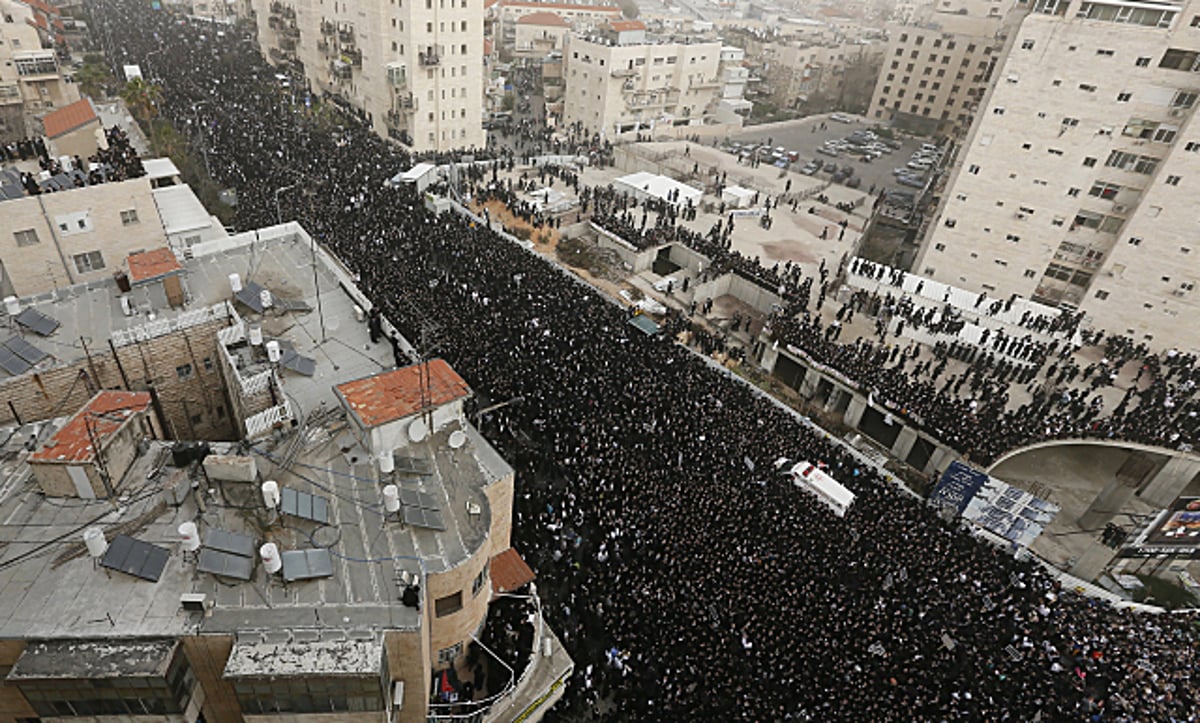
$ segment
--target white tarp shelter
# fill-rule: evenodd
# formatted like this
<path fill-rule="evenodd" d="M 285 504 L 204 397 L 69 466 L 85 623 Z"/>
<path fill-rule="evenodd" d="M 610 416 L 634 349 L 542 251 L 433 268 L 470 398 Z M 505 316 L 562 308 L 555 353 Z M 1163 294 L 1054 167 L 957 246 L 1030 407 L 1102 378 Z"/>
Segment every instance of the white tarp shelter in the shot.
<path fill-rule="evenodd" d="M 423 191 L 436 180 L 437 174 L 437 165 L 430 163 L 418 163 L 407 171 L 398 174 L 390 179 L 390 183 L 397 186 L 404 184 L 415 185 L 418 192 Z"/>
<path fill-rule="evenodd" d="M 746 208 L 752 205 L 755 194 L 755 191 L 736 185 L 726 187 L 722 191 L 721 200 L 726 204 L 727 208 Z"/>
<path fill-rule="evenodd" d="M 671 178 L 643 171 L 627 175 L 617 179 L 615 183 L 618 189 L 630 193 L 639 199 L 653 198 L 669 202 L 679 207 L 684 207 L 688 205 L 690 200 L 692 206 L 698 206 L 704 191 L 679 182 Z"/>
<path fill-rule="evenodd" d="M 828 506 L 838 517 L 844 517 L 856 497 L 853 493 L 830 476 L 809 462 L 800 462 L 791 468 L 789 474 L 795 485 L 812 493 L 822 502 Z"/>

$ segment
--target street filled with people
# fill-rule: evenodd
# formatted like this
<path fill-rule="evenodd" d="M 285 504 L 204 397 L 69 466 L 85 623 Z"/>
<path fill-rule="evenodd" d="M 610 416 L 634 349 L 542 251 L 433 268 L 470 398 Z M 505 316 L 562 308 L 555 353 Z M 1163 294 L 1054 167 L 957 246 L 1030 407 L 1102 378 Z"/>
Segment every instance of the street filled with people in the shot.
<path fill-rule="evenodd" d="M 332 124 L 310 110 L 298 88 L 283 89 L 252 43 L 232 27 L 222 33 L 132 0 L 88 4 L 111 63 L 143 63 L 153 54 L 163 116 L 182 126 L 200 120 L 214 178 L 238 191 L 237 227 L 249 230 L 294 217 L 357 275 L 358 284 L 409 341 L 437 349 L 483 398 L 509 404 L 486 415 L 483 430 L 518 471 L 512 542 L 536 571 L 545 613 L 577 665 L 564 700 L 547 719 L 647 721 L 1196 721 L 1200 638 L 1195 616 L 1135 613 L 1070 591 L 1036 565 L 984 542 L 891 482 L 787 409 L 670 339 L 632 329 L 627 311 L 547 261 L 480 223 L 454 213 L 433 215 L 414 191 L 385 183 L 417 160 L 449 154 L 413 154 L 390 145 L 352 115 Z M 1083 431 L 1168 441 L 1173 434 L 1194 434 L 1176 423 L 1193 402 L 1195 359 L 1156 359 L 1147 351 L 1109 337 L 1110 358 L 1088 376 L 1103 379 L 1126 363 L 1144 364 L 1148 387 L 1117 412 L 1089 416 L 1087 399 L 1046 398 L 1021 410 L 1004 409 L 1004 385 L 977 355 L 966 387 L 979 396 L 970 402 L 939 388 L 935 365 L 918 372 L 868 340 L 837 342 L 807 308 L 814 283 L 822 303 L 835 275 L 823 267 L 816 282 L 792 266 L 769 269 L 755 260 L 726 261 L 789 288 L 793 317 L 775 319 L 777 334 L 918 413 L 952 442 L 986 455 L 1007 445 Z M 858 495 L 842 519 L 774 471 L 779 457 L 815 462 Z M 635 229 L 646 224 L 595 195 L 593 207 Z M 594 138 L 579 136 L 556 147 L 567 154 L 604 152 Z M 728 224 L 697 243 L 720 249 Z"/>

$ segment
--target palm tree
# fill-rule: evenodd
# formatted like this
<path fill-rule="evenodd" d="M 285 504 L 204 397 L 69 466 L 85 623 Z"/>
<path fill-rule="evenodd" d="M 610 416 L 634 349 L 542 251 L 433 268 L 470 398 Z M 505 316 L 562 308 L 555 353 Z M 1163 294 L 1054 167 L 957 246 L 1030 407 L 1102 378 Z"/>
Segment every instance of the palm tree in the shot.
<path fill-rule="evenodd" d="M 75 79 L 84 95 L 94 98 L 107 97 L 109 87 L 113 77 L 108 68 L 101 62 L 94 62 L 86 59 L 84 63 L 75 74 Z"/>
<path fill-rule="evenodd" d="M 148 82 L 141 78 L 135 78 L 127 83 L 120 93 L 120 97 L 132 114 L 137 118 L 144 128 L 149 126 L 150 122 L 158 115 L 158 105 L 162 99 L 162 92 L 161 87 L 153 83 Z"/>

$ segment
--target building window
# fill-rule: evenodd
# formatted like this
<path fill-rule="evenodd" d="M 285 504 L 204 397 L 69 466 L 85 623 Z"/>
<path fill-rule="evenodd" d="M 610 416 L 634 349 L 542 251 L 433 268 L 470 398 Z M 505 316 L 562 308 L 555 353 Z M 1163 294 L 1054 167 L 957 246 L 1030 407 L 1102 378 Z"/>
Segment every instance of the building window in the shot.
<path fill-rule="evenodd" d="M 956 225 L 956 219 L 947 218 L 944 223 L 945 226 L 949 228 L 954 228 Z"/>
<path fill-rule="evenodd" d="M 32 246 L 38 244 L 40 241 L 35 229 L 28 229 L 14 232 L 14 236 L 17 244 L 20 247 Z"/>
<path fill-rule="evenodd" d="M 1149 67 L 1149 66 L 1153 58 L 1146 56 L 1141 56 L 1136 59 L 1135 64 L 1138 67 Z"/>
<path fill-rule="evenodd" d="M 1130 237 L 1128 240 L 1128 244 L 1134 246 L 1138 246 L 1142 243 L 1143 239 L 1139 237 Z"/>
<path fill-rule="evenodd" d="M 175 367 L 178 378 L 182 380 L 190 378 L 193 374 L 193 369 L 190 363 Z"/>
<path fill-rule="evenodd" d="M 457 612 L 462 609 L 463 605 L 462 600 L 462 592 L 460 591 L 451 595 L 440 598 L 435 601 L 435 611 L 436 617 L 444 617 Z"/>
<path fill-rule="evenodd" d="M 244 680 L 240 680 L 233 685 L 242 713 L 248 715 L 277 715 L 281 713 L 303 714 L 308 713 L 343 713 L 385 710 L 379 675 L 369 676 L 314 676 L 306 675 Z"/>
<path fill-rule="evenodd" d="M 105 264 L 102 255 L 100 251 L 94 251 L 76 255 L 73 258 L 78 273 L 85 273 L 100 270 L 105 268 Z"/>
<path fill-rule="evenodd" d="M 1093 157 L 1085 157 L 1082 164 L 1085 167 L 1093 167 L 1096 165 L 1097 159 Z"/>
<path fill-rule="evenodd" d="M 1080 194 L 1081 190 L 1080 188 L 1072 187 L 1068 189 L 1067 194 L 1070 197 L 1076 197 Z"/>
<path fill-rule="evenodd" d="M 490 566 L 490 561 L 486 563 L 472 583 L 472 596 L 475 597 L 484 586 L 488 578 Z"/>
<path fill-rule="evenodd" d="M 1177 70 L 1192 71 L 1200 70 L 1200 53 L 1194 51 L 1172 48 L 1165 51 L 1158 67 Z"/>
<path fill-rule="evenodd" d="M 1089 195 L 1107 200 L 1113 200 L 1122 188 L 1119 185 L 1103 182 L 1096 182 L 1089 191 Z"/>
<path fill-rule="evenodd" d="M 1178 186 L 1181 180 L 1181 176 L 1177 175 L 1168 175 L 1164 181 L 1169 185 Z"/>
<path fill-rule="evenodd" d="M 1032 269 L 1026 269 L 1024 272 L 1024 278 L 1036 278 L 1036 271 Z"/>
<path fill-rule="evenodd" d="M 1019 242 L 1020 238 L 1019 236 L 1012 234 L 1006 234 L 1006 240 L 1014 243 Z"/>
<path fill-rule="evenodd" d="M 1132 95 L 1130 92 L 1122 92 L 1118 94 L 1116 98 L 1118 102 L 1127 102 L 1131 99 Z"/>
<path fill-rule="evenodd" d="M 1111 57 L 1114 55 L 1114 51 L 1110 49 L 1099 49 L 1095 52 L 1098 56 Z"/>
<path fill-rule="evenodd" d="M 1097 290 L 1095 297 L 1096 299 L 1103 300 L 1107 299 L 1109 295 L 1109 292 L 1102 290 Z"/>
<path fill-rule="evenodd" d="M 206 372 L 212 372 L 214 369 L 214 363 L 212 357 L 205 357 L 203 360 L 203 365 Z"/>
<path fill-rule="evenodd" d="M 1184 150 L 1190 152 L 1195 152 L 1200 151 L 1200 142 L 1187 142 L 1184 146 Z"/>
<path fill-rule="evenodd" d="M 135 224 L 139 222 L 137 211 L 136 209 L 128 209 L 120 212 L 120 217 L 123 225 L 128 225 Z"/>
<path fill-rule="evenodd" d="M 980 171 L 980 166 L 974 164 L 969 166 L 968 172 L 975 175 L 978 175 Z"/>
<path fill-rule="evenodd" d="M 1034 48 L 1035 42 L 1033 39 L 1027 39 L 1022 42 L 1022 49 L 1026 50 L 1030 50 Z"/>
<path fill-rule="evenodd" d="M 1091 84 L 1080 84 L 1078 89 L 1088 92 L 1096 92 L 1096 86 Z"/>
<path fill-rule="evenodd" d="M 1075 127 L 1079 125 L 1079 119 L 1071 117 L 1064 117 L 1061 124 L 1065 127 Z"/>
<path fill-rule="evenodd" d="M 937 243 L 939 244 L 935 244 L 935 250 L 939 252 L 943 252 L 945 249 L 945 245 L 941 243 Z"/>
<path fill-rule="evenodd" d="M 447 665 L 452 663 L 462 654 L 463 646 L 461 641 L 452 646 L 439 650 L 437 654 L 438 665 Z"/>

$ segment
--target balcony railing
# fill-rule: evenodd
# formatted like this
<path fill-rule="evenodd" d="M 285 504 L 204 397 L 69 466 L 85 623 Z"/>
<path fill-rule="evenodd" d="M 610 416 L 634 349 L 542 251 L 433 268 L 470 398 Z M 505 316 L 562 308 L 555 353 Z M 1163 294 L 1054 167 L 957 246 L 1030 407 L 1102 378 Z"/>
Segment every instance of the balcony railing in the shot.
<path fill-rule="evenodd" d="M 611 72 L 612 77 L 623 78 L 637 77 L 638 73 L 637 69 L 627 68 L 614 68 Z"/>
<path fill-rule="evenodd" d="M 422 52 L 418 54 L 420 66 L 438 66 L 440 63 L 440 59 L 437 53 L 431 51 L 429 52 Z"/>

